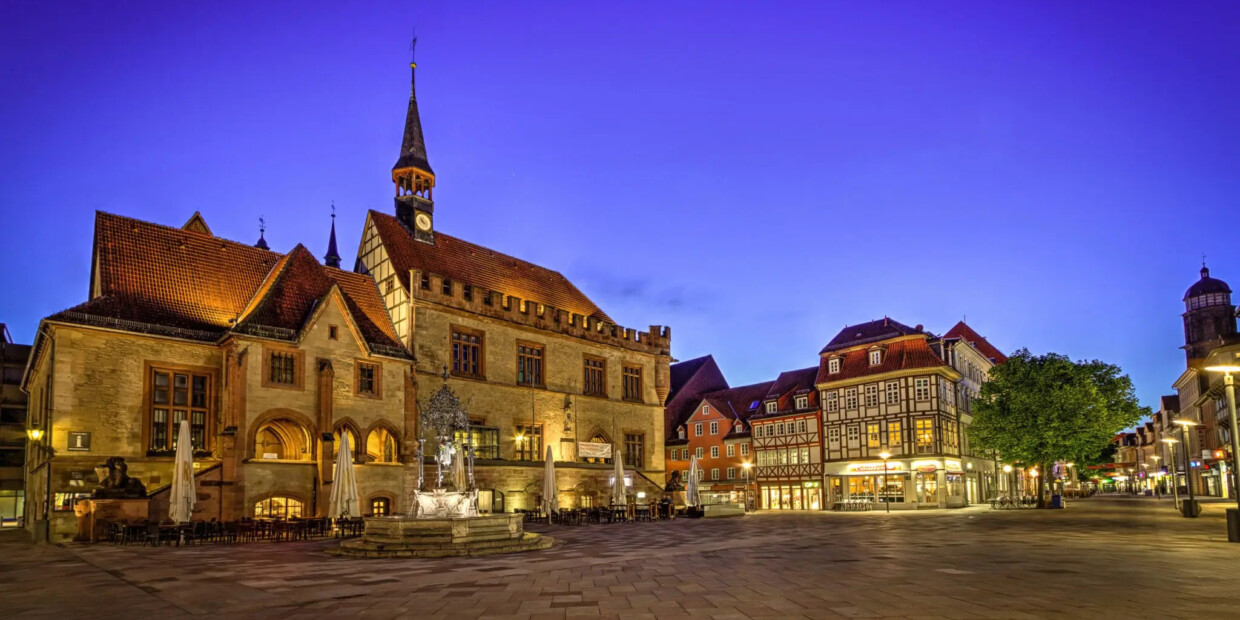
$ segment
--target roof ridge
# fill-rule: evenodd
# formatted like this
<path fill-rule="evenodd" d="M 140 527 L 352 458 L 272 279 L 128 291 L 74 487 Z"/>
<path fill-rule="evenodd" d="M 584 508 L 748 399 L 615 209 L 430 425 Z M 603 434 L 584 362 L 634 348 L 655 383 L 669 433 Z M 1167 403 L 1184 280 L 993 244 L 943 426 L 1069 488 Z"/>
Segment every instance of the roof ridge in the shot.
<path fill-rule="evenodd" d="M 245 243 L 212 234 L 206 234 L 196 231 L 142 219 L 113 213 L 97 209 L 96 212 L 96 220 L 100 216 L 104 216 L 117 219 L 155 227 L 173 233 L 191 233 L 200 238 L 204 238 L 215 239 L 225 243 L 234 245 L 255 251 L 278 255 L 283 255 L 278 252 L 255 247 L 251 244 Z"/>

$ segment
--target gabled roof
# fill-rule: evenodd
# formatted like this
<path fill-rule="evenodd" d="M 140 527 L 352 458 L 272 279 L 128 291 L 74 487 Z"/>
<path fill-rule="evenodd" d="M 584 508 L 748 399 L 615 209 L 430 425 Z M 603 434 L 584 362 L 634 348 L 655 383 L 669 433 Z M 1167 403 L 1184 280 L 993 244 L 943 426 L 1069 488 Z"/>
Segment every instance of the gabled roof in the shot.
<path fill-rule="evenodd" d="M 369 214 L 383 243 L 393 267 L 402 285 L 410 289 L 409 270 L 418 269 L 464 283 L 550 306 L 569 312 L 612 322 L 608 316 L 560 273 L 436 231 L 434 245 L 415 240 L 411 231 L 394 216 L 371 210 Z"/>
<path fill-rule="evenodd" d="M 864 344 L 882 341 L 900 336 L 925 333 L 920 325 L 912 328 L 889 318 L 882 319 L 845 327 L 822 349 L 821 353 L 840 350 Z"/>
<path fill-rule="evenodd" d="M 773 385 L 772 381 L 759 383 L 722 390 L 705 394 L 698 401 L 705 401 L 726 417 L 736 420 L 747 421 L 751 413 L 760 407 L 760 402 Z"/>
<path fill-rule="evenodd" d="M 809 405 L 811 409 L 817 407 L 817 399 L 816 380 L 819 368 L 816 366 L 802 369 L 782 372 L 773 383 L 763 399 L 764 403 L 773 399 L 777 401 L 777 412 L 767 413 L 763 404 L 753 415 L 754 418 L 771 417 L 788 414 L 794 410 L 795 397 L 803 394 L 809 397 Z"/>
<path fill-rule="evenodd" d="M 168 334 L 208 341 L 218 339 L 235 328 L 255 330 L 265 326 L 299 333 L 314 306 L 337 286 L 363 338 L 372 346 L 388 347 L 386 354 L 408 355 L 399 343 L 375 283 L 369 277 L 322 266 L 300 245 L 286 256 L 203 233 L 196 226 L 189 229 L 175 228 L 97 211 L 91 300 L 47 318 L 67 322 L 105 325 L 131 331 Z"/>
<path fill-rule="evenodd" d="M 1161 407 L 1164 411 L 1171 412 L 1179 412 L 1180 408 L 1180 401 L 1178 395 L 1161 396 Z"/>
<path fill-rule="evenodd" d="M 889 343 L 879 365 L 870 366 L 867 351 L 856 351 L 843 354 L 839 373 L 829 373 L 828 358 L 824 357 L 819 366 L 816 380 L 817 384 L 847 380 L 859 377 L 912 369 L 941 367 L 948 366 L 934 350 L 926 338 L 909 338 Z"/>
<path fill-rule="evenodd" d="M 953 326 L 942 338 L 946 339 L 959 338 L 971 344 L 981 353 L 995 364 L 1004 363 L 1007 359 L 1006 355 L 992 345 L 962 320 Z"/>
<path fill-rule="evenodd" d="M 676 430 L 689 416 L 699 403 L 701 395 L 728 388 L 728 384 L 711 355 L 707 355 L 675 364 L 670 366 L 671 383 L 669 395 L 665 409 L 665 438 L 669 440 L 678 436 Z"/>

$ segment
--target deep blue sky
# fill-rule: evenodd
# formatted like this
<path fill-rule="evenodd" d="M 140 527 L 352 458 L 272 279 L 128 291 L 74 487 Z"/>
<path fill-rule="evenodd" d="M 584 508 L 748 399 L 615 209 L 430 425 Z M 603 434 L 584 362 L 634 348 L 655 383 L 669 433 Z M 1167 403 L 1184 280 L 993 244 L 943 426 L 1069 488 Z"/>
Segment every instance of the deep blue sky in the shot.
<path fill-rule="evenodd" d="M 1144 404 L 1153 405 L 1183 369 L 1181 299 L 1207 253 L 1214 275 L 1240 285 L 1240 113 L 1240 4 L 1103 2 L 706 4 L 666 3 L 404 3 L 303 1 L 291 3 L 98 2 L 58 7 L 4 1 L 0 32 L 0 316 L 19 341 L 30 341 L 40 317 L 86 300 L 94 209 L 178 226 L 199 209 L 218 236 L 253 242 L 263 213 L 273 248 L 284 252 L 300 241 L 322 256 L 333 200 L 346 263 L 352 263 L 366 208 L 392 209 L 390 168 L 397 155 L 408 89 L 408 38 L 418 27 L 419 98 L 436 187 L 436 228 L 562 271 L 623 325 L 670 324 L 680 360 L 712 352 L 733 384 L 770 379 L 780 370 L 813 365 L 819 350 L 843 325 L 888 316 L 941 333 L 962 317 L 1005 351 L 1020 347 L 1116 362 L 1132 375 Z"/>

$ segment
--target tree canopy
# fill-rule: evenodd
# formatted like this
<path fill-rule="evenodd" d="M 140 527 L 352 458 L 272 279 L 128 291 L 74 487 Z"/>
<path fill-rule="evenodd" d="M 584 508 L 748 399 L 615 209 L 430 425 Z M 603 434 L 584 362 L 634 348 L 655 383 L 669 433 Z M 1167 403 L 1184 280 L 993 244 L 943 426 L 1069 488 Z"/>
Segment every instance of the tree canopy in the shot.
<path fill-rule="evenodd" d="M 1052 353 L 1036 356 L 1024 348 L 990 370 L 990 380 L 983 385 L 974 407 L 972 424 L 966 430 L 974 449 L 997 451 L 1004 460 L 1044 465 L 1060 460 L 1087 462 L 1105 450 L 1115 434 L 1132 425 L 1150 412 L 1136 400 L 1131 380 L 1116 366 L 1095 360 L 1074 362 L 1065 356 Z"/>

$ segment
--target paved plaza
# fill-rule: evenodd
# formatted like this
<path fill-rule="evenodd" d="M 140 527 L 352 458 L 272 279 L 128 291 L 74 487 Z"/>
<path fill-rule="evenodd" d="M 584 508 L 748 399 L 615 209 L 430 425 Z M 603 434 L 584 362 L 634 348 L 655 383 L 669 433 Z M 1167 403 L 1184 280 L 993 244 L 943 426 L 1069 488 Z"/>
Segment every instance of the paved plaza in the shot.
<path fill-rule="evenodd" d="M 3 616 L 174 617 L 225 614 L 229 617 L 327 617 L 560 618 L 571 615 L 622 618 L 684 617 L 1087 618 L 1158 617 L 1201 618 L 1240 617 L 1240 598 L 1234 570 L 1240 563 L 1240 546 L 1226 543 L 1221 505 L 1211 505 L 1199 520 L 1178 519 L 1168 500 L 1102 498 L 1075 502 L 1065 511 L 967 509 L 900 513 L 761 513 L 742 518 L 568 527 L 537 525 L 529 529 L 554 535 L 560 542 L 549 551 L 513 555 L 439 560 L 359 560 L 328 557 L 322 550 L 334 542 L 276 543 L 169 548 L 120 547 L 107 545 L 31 546 L 7 532 L 0 544 L 0 607 Z"/>

